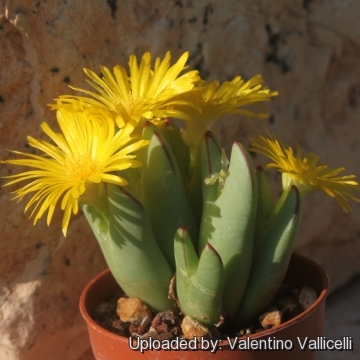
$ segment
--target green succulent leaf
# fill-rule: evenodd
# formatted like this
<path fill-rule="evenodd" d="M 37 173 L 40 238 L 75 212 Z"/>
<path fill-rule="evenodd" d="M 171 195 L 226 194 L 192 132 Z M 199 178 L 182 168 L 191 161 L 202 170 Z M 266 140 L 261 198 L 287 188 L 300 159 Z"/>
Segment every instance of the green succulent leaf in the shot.
<path fill-rule="evenodd" d="M 204 209 L 212 203 L 214 203 L 222 191 L 228 175 L 228 161 L 224 150 L 221 150 L 213 134 L 209 131 L 207 131 L 203 138 L 201 149 L 201 177 L 203 180 L 201 185 L 201 189 L 203 196 L 203 207 Z M 204 241 L 200 246 L 200 250 L 206 245 L 206 238 L 201 239 Z"/>
<path fill-rule="evenodd" d="M 179 128 L 169 119 L 158 121 L 156 125 L 165 137 L 167 140 L 176 158 L 177 162 L 185 184 L 187 184 L 189 177 L 190 156 L 190 152 L 188 147 L 185 143 L 181 135 Z"/>
<path fill-rule="evenodd" d="M 91 183 L 87 185 L 86 192 L 80 199 L 81 208 L 90 226 L 97 238 L 102 238 L 107 236 L 109 229 L 109 205 L 107 195 L 104 188 L 104 184 L 91 184 Z"/>
<path fill-rule="evenodd" d="M 142 151 L 143 165 L 139 188 L 141 202 L 142 202 L 150 219 L 154 235 L 170 266 L 175 272 L 174 244 L 173 240 L 178 227 L 185 226 L 194 240 L 198 239 L 198 229 L 189 204 L 183 182 L 181 173 L 175 157 L 169 144 L 164 136 L 154 124 L 147 123 L 143 132 L 143 138 L 150 141 L 149 145 Z"/>
<path fill-rule="evenodd" d="M 263 169 L 260 166 L 256 168 L 256 175 L 258 190 L 258 199 L 256 221 L 255 227 L 254 242 L 254 251 L 256 252 L 257 248 L 261 245 L 261 241 L 268 226 L 268 219 L 271 212 L 275 205 L 270 186 L 267 176 Z"/>
<path fill-rule="evenodd" d="M 200 227 L 203 208 L 202 182 L 202 181 L 200 156 L 200 152 L 201 148 L 199 147 L 192 151 L 196 154 L 191 161 L 190 180 L 186 188 L 188 198 L 190 203 L 191 209 L 198 227 Z"/>
<path fill-rule="evenodd" d="M 213 326 L 219 322 L 223 309 L 222 304 L 224 280 L 224 271 L 222 262 L 220 256 L 210 244 L 206 245 L 199 259 L 197 255 L 189 235 L 185 228 L 181 227 L 177 232 L 175 236 L 174 246 L 176 262 L 176 286 L 177 294 L 181 309 L 183 313 L 197 320 L 206 326 Z"/>
<path fill-rule="evenodd" d="M 257 202 L 257 187 L 254 169 L 250 156 L 241 144 L 235 143 L 232 148 L 231 159 L 224 187 L 219 196 L 218 183 L 211 185 L 203 184 L 204 207 L 199 242 L 200 250 L 209 242 L 220 255 L 223 262 L 225 271 L 224 310 L 231 315 L 235 314 L 243 296 L 250 272 L 253 249 L 253 240 Z M 202 150 L 202 163 L 203 177 L 207 178 L 212 174 L 223 169 L 222 153 L 210 136 L 204 138 Z"/>
<path fill-rule="evenodd" d="M 98 227 L 99 218 L 93 215 L 94 210 L 91 205 L 83 205 L 85 215 L 89 222 L 99 243 L 107 263 L 116 280 L 129 297 L 138 297 L 156 311 L 163 311 L 171 308 L 175 305 L 168 297 L 169 284 L 173 274 L 154 237 L 150 222 L 141 203 L 122 187 L 111 184 L 108 187 L 108 198 L 109 214 L 107 228 L 102 224 Z"/>
<path fill-rule="evenodd" d="M 279 201 L 281 205 L 280 209 L 276 206 L 273 210 L 276 208 L 276 215 L 272 216 L 272 220 L 271 224 L 254 256 L 253 264 L 249 281 L 242 301 L 236 315 L 236 321 L 241 326 L 249 323 L 264 310 L 278 290 L 285 276 L 288 266 L 301 219 L 302 211 L 302 203 L 300 194 L 297 187 L 293 186 L 290 190 L 282 195 Z"/>

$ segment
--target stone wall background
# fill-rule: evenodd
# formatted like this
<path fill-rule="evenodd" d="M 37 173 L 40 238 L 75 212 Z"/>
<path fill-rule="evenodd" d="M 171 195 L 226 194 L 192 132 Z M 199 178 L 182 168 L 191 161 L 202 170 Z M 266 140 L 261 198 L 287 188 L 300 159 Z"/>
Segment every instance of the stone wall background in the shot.
<path fill-rule="evenodd" d="M 42 1 L 20 0 L 1 0 L 0 5 L 0 159 L 12 157 L 6 149 L 28 151 L 26 135 L 40 137 L 39 123 L 45 120 L 53 125 L 55 116 L 46 105 L 60 94 L 69 93 L 68 84 L 85 87 L 83 67 L 98 69 L 100 64 L 110 67 L 118 63 L 126 64 L 130 53 L 140 56 L 146 51 L 161 57 L 170 49 L 175 60 L 187 49 L 191 52 L 190 67 L 199 69 L 204 78 L 226 80 L 239 74 L 246 78 L 262 72 L 268 86 L 281 94 L 269 106 L 271 115 L 268 121 L 240 119 L 234 116 L 215 125 L 224 146 L 229 149 L 233 140 L 247 141 L 247 135 L 254 131 L 261 131 L 264 124 L 288 145 L 299 142 L 305 151 L 310 149 L 333 167 L 342 166 L 359 177 L 360 131 L 360 3 L 356 0 L 256 0 L 250 1 L 192 0 L 134 0 L 128 1 L 106 0 L 47 0 Z M 98 247 L 81 214 L 73 218 L 66 240 L 61 233 L 59 211 L 49 229 L 43 219 L 34 228 L 23 213 L 25 202 L 10 201 L 9 187 L 0 189 L 0 359 L 79 360 L 89 347 L 85 328 L 77 308 L 79 294 L 87 281 L 106 266 Z M 360 271 L 360 205 L 355 203 L 353 213 L 345 215 L 336 203 L 319 193 L 307 197 L 301 232 L 296 247 L 298 251 L 313 258 L 326 269 L 335 288 Z M 13 167 L 1 165 L 0 176 L 11 174 Z M 278 173 L 271 174 L 274 183 L 279 180 Z M 274 192 L 280 191 L 274 184 Z"/>

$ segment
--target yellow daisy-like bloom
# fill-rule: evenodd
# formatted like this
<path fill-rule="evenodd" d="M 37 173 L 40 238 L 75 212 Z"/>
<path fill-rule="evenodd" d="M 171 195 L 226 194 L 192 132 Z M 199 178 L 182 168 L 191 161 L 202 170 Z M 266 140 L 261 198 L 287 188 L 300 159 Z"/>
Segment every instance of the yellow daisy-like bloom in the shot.
<path fill-rule="evenodd" d="M 232 81 L 226 81 L 220 85 L 219 81 L 208 82 L 198 87 L 197 91 L 188 95 L 196 107 L 187 109 L 190 119 L 187 123 L 184 138 L 187 143 L 190 147 L 195 147 L 198 143 L 203 135 L 212 125 L 217 119 L 225 115 L 234 114 L 240 114 L 251 117 L 264 118 L 268 117 L 268 111 L 258 103 L 268 101 L 273 97 L 279 94 L 278 92 L 272 91 L 265 87 L 262 87 L 263 79 L 260 75 L 256 75 L 246 82 L 239 76 L 235 77 Z M 260 111 L 243 108 L 246 105 L 251 105 Z"/>
<path fill-rule="evenodd" d="M 38 210 L 34 219 L 34 226 L 47 210 L 47 224 L 49 225 L 53 215 L 55 207 L 61 197 L 61 208 L 64 212 L 62 227 L 64 235 L 66 235 L 71 213 L 78 213 L 78 200 L 85 192 L 88 184 L 106 182 L 124 186 L 128 182 L 113 172 L 142 165 L 140 161 L 136 160 L 133 153 L 149 143 L 144 140 L 136 141 L 130 136 L 133 129 L 131 125 L 126 125 L 122 130 L 116 131 L 113 119 L 105 116 L 101 117 L 89 117 L 82 113 L 69 112 L 65 109 L 59 109 L 57 113 L 57 120 L 62 133 L 56 133 L 44 122 L 41 127 L 45 134 L 51 138 L 55 145 L 45 141 L 28 137 L 29 145 L 43 152 L 42 156 L 16 151 L 11 152 L 27 157 L 22 159 L 1 161 L 4 163 L 28 167 L 32 169 L 22 173 L 5 177 L 14 179 L 3 186 L 11 185 L 26 180 L 32 181 L 18 190 L 14 191 L 16 195 L 13 199 L 21 199 L 29 193 L 35 193 L 25 208 L 25 212 L 33 205 L 35 205 L 31 216 Z"/>
<path fill-rule="evenodd" d="M 301 148 L 297 144 L 296 156 L 292 148 L 287 149 L 272 135 L 268 138 L 258 135 L 250 139 L 251 143 L 250 150 L 265 155 L 274 162 L 267 164 L 266 168 L 277 168 L 282 174 L 282 179 L 283 189 L 286 190 L 295 185 L 303 196 L 317 190 L 321 190 L 326 194 L 334 198 L 340 205 L 345 213 L 352 210 L 348 202 L 348 197 L 360 203 L 360 199 L 353 194 L 360 191 L 360 187 L 355 180 L 355 175 L 339 176 L 345 169 L 344 167 L 334 169 L 329 168 L 327 164 L 317 165 L 319 161 L 319 157 L 310 152 L 303 159 Z"/>
<path fill-rule="evenodd" d="M 171 55 L 168 51 L 163 60 L 157 57 L 153 71 L 151 67 L 151 55 L 148 51 L 142 56 L 139 66 L 135 55 L 131 55 L 129 61 L 130 75 L 128 75 L 126 69 L 118 65 L 114 67 L 113 74 L 108 68 L 101 66 L 102 78 L 88 68 L 83 70 L 89 78 L 87 82 L 98 92 L 89 91 L 74 87 L 73 89 L 89 95 L 89 97 L 65 95 L 60 97 L 60 102 L 70 104 L 80 100 L 86 106 L 102 107 L 121 117 L 125 123 L 130 121 L 135 125 L 143 118 L 150 120 L 169 117 L 173 117 L 181 119 L 189 119 L 185 111 L 176 110 L 174 106 L 193 106 L 190 101 L 185 101 L 179 95 L 189 92 L 194 88 L 194 83 L 201 81 L 197 71 L 190 71 L 180 76 L 178 75 L 186 68 L 185 64 L 189 56 L 188 51 L 184 53 L 174 65 L 170 66 Z M 59 105 L 51 105 L 55 109 L 59 109 Z M 117 125 L 121 127 L 123 123 Z"/>

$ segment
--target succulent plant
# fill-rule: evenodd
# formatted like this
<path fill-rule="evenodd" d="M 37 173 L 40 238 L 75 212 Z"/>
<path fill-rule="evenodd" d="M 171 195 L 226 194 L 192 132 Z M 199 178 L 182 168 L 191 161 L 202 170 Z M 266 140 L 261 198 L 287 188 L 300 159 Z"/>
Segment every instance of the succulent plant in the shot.
<path fill-rule="evenodd" d="M 245 83 L 239 76 L 221 85 L 217 82 L 208 83 L 200 79 L 196 71 L 190 71 L 181 76 L 188 54 L 186 53 L 170 68 L 170 53 L 162 60 L 157 59 L 153 71 L 150 67 L 151 56 L 147 52 L 138 64 L 135 56 L 130 57 L 130 75 L 120 66 L 114 67 L 114 74 L 102 66 L 102 78 L 88 69 L 89 82 L 97 92 L 74 88 L 89 96 L 63 96 L 51 107 L 56 110 L 61 134 L 54 133 L 45 122 L 41 127 L 56 145 L 29 137 L 29 145 L 43 152 L 45 156 L 14 152 L 28 158 L 2 161 L 4 163 L 31 167 L 29 171 L 10 176 L 11 180 L 7 185 L 30 179 L 30 183 L 16 191 L 16 199 L 35 192 L 25 210 L 35 204 L 35 223 L 47 211 L 48 225 L 59 200 L 64 211 L 63 230 L 65 236 L 71 213 L 77 213 L 79 204 L 98 241 L 112 274 L 128 296 L 139 298 L 157 312 L 173 308 L 176 302 L 168 296 L 170 283 L 175 273 L 177 301 L 183 313 L 210 327 L 218 323 L 225 312 L 239 325 L 245 325 L 260 315 L 275 294 L 284 278 L 301 220 L 303 197 L 314 190 L 322 190 L 337 200 L 345 211 L 351 210 L 347 198 L 359 201 L 355 193 L 360 190 L 354 176 L 338 176 L 344 169 L 330 169 L 326 164 L 317 166 L 319 158 L 310 153 L 304 159 L 298 146 L 296 156 L 291 148 L 287 149 L 270 134 L 268 138 L 257 136 L 251 137 L 251 150 L 268 156 L 273 162 L 268 165 L 282 172 L 283 192 L 277 202 L 273 200 L 267 176 L 262 168 L 255 168 L 248 151 L 241 143 L 234 143 L 229 160 L 209 128 L 218 117 L 229 114 L 241 114 L 254 117 L 266 117 L 266 111 L 258 104 L 278 94 L 261 86 L 262 78 L 258 74 Z M 178 127 L 169 117 L 185 120 L 185 128 Z M 256 112 L 243 105 L 255 105 Z"/>
<path fill-rule="evenodd" d="M 249 302 L 255 306 L 255 315 L 265 307 L 282 281 L 286 271 L 301 216 L 301 199 L 296 186 L 284 195 L 277 211 L 269 214 L 273 219 L 262 241 L 265 245 L 258 248 L 257 253 L 253 254 L 255 226 L 259 200 L 260 171 L 255 171 L 251 158 L 246 149 L 239 143 L 234 143 L 229 164 L 211 132 L 205 132 L 201 146 L 201 163 L 203 206 L 201 224 L 196 224 L 187 195 L 179 165 L 168 140 L 160 128 L 150 123 L 146 123 L 141 137 L 149 141 L 149 145 L 138 152 L 138 158 L 142 160 L 142 168 L 125 170 L 123 175 L 131 185 L 132 191 L 115 185 L 108 185 L 107 193 L 101 200 L 102 204 L 108 202 L 107 217 L 107 223 L 99 229 L 96 203 L 83 205 L 84 212 L 95 233 L 108 264 L 118 282 L 129 296 L 142 299 L 157 312 L 173 307 L 168 298 L 170 279 L 176 272 L 176 289 L 181 311 L 208 326 L 218 323 L 221 314 L 225 312 L 242 322 L 244 316 L 240 309 L 244 306 L 246 313 L 250 314 Z M 260 262 L 257 271 L 260 275 L 249 281 L 253 261 Z M 174 130 L 174 125 L 167 119 L 165 127 Z M 273 253 L 278 253 L 279 263 L 272 261 Z M 244 297 L 246 302 L 240 306 Z"/>

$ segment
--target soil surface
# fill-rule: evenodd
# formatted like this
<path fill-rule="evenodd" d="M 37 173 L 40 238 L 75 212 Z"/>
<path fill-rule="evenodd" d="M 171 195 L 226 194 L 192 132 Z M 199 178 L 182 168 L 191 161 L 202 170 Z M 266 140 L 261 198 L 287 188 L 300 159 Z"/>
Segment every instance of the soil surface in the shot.
<path fill-rule="evenodd" d="M 216 328 L 211 330 L 207 336 L 213 339 L 222 339 L 231 338 L 254 334 L 285 322 L 298 315 L 316 299 L 311 300 L 311 294 L 315 290 L 305 287 L 302 289 L 292 289 L 286 285 L 282 285 L 274 299 L 266 310 L 264 314 L 259 317 L 259 321 L 250 324 L 244 328 L 240 329 L 233 324 L 228 316 L 224 314 L 221 325 Z M 94 320 L 102 327 L 116 334 L 127 337 L 132 336 L 141 336 L 145 338 L 149 336 L 160 339 L 171 339 L 177 337 L 184 337 L 182 332 L 181 325 L 184 317 L 179 310 L 170 310 L 156 314 L 149 323 L 145 325 L 121 321 L 117 313 L 118 300 L 123 297 L 123 293 L 116 293 L 108 301 L 97 306 L 93 315 Z M 310 290 L 310 300 L 308 294 Z"/>

